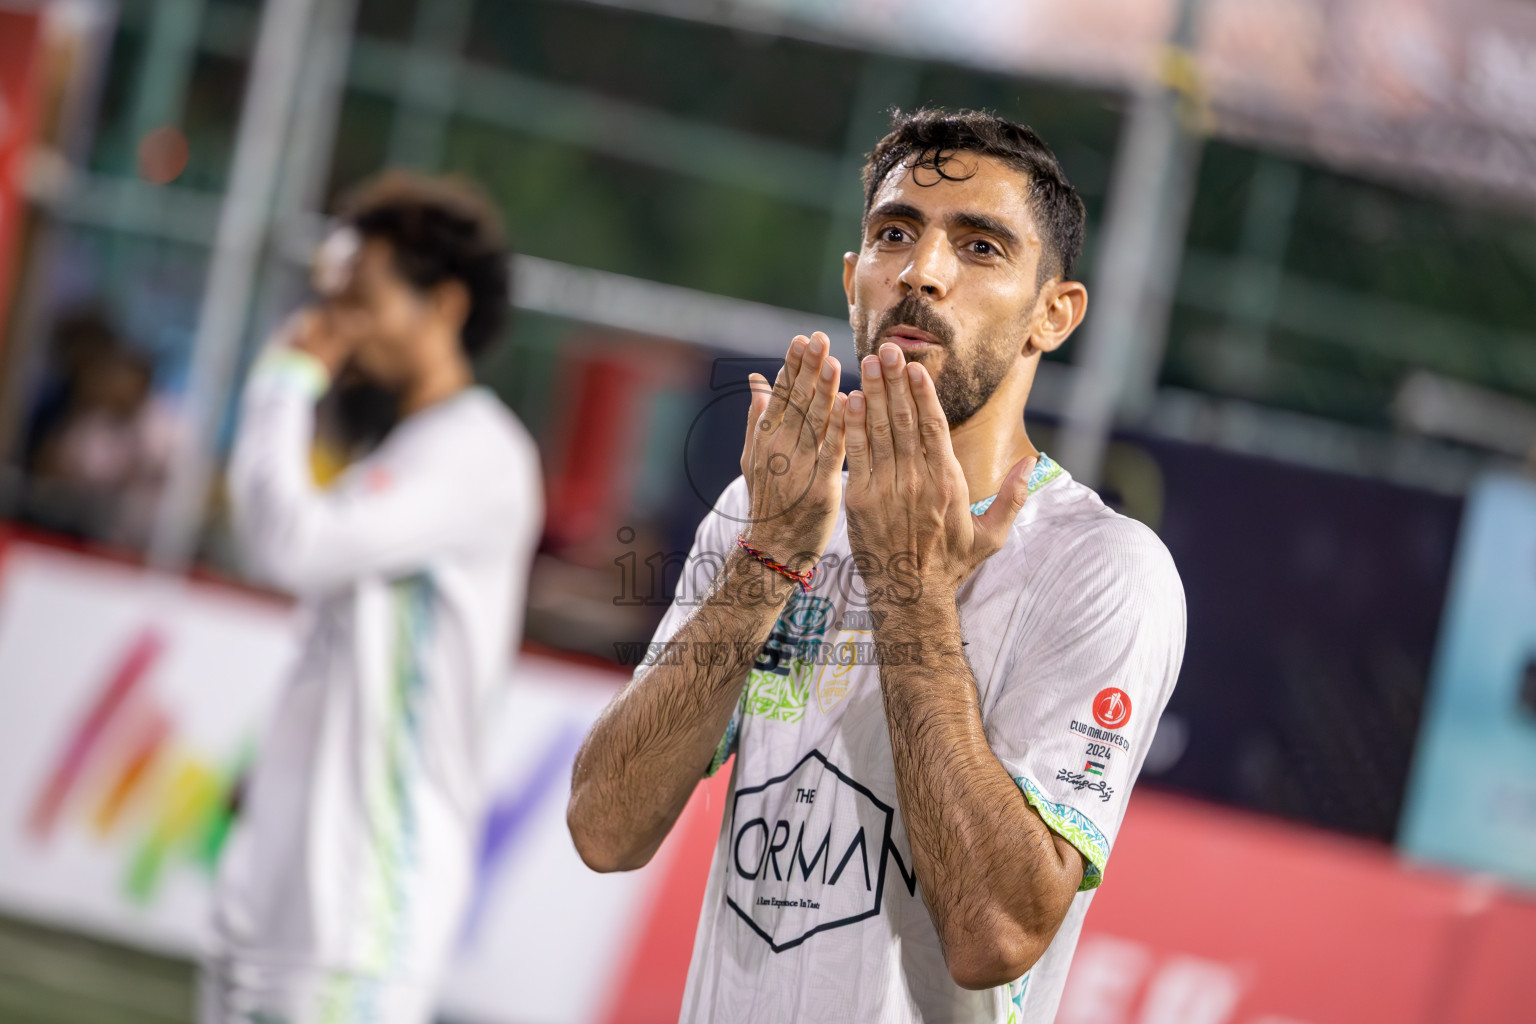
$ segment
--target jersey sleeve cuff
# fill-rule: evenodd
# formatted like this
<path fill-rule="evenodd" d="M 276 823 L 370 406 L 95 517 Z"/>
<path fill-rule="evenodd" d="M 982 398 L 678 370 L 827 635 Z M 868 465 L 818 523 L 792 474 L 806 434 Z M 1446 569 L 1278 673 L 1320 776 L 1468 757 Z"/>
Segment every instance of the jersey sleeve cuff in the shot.
<path fill-rule="evenodd" d="M 1082 854 L 1088 863 L 1078 892 L 1091 890 L 1101 885 L 1109 851 L 1108 840 L 1099 828 L 1081 812 L 1072 807 L 1051 801 L 1033 780 L 1025 776 L 1015 778 L 1025 797 L 1049 828 L 1068 842 Z"/>
<path fill-rule="evenodd" d="M 330 386 L 331 375 L 325 364 L 313 355 L 287 346 L 268 348 L 259 356 L 251 371 L 251 384 L 264 389 L 274 389 L 294 392 L 312 400 L 318 400 Z"/>

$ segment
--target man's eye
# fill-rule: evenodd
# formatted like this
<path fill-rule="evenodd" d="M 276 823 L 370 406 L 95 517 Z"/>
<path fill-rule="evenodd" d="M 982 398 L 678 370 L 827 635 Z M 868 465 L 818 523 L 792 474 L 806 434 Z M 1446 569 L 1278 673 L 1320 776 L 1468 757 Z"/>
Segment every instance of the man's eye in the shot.
<path fill-rule="evenodd" d="M 893 242 L 900 242 L 906 239 L 905 232 L 899 227 L 891 226 L 882 230 L 880 237 L 882 241 Z"/>
<path fill-rule="evenodd" d="M 978 254 L 989 256 L 997 254 L 997 250 L 991 243 L 984 240 L 977 240 L 971 243 L 972 250 Z"/>

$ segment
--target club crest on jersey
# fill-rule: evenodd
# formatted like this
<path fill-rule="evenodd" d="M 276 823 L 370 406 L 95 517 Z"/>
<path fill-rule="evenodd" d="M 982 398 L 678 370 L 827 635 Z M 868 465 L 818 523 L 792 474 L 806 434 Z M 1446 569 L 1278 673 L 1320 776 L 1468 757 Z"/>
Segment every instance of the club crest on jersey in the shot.
<path fill-rule="evenodd" d="M 834 643 L 834 652 L 840 654 L 846 651 L 849 657 L 832 657 L 819 669 L 816 679 L 816 698 L 821 711 L 825 714 L 831 712 L 851 691 L 855 678 L 855 670 L 859 662 L 854 645 L 861 643 L 868 643 L 872 635 L 869 631 L 845 629 L 838 634 Z"/>
<path fill-rule="evenodd" d="M 1098 692 L 1093 699 L 1092 713 L 1095 720 L 1102 728 L 1114 730 L 1121 728 L 1128 722 L 1132 712 L 1131 699 L 1125 691 L 1115 687 L 1106 687 Z"/>

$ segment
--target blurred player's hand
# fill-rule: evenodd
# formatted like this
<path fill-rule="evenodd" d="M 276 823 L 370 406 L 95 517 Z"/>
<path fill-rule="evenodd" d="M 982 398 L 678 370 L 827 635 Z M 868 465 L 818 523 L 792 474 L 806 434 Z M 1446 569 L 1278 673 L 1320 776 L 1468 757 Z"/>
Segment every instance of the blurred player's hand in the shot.
<path fill-rule="evenodd" d="M 288 345 L 319 359 L 334 377 L 350 357 L 366 334 L 369 328 L 366 313 L 328 303 L 321 303 L 302 308 L 291 317 L 284 330 Z"/>
<path fill-rule="evenodd" d="M 740 466 L 748 485 L 751 521 L 746 530 L 750 544 L 800 571 L 814 564 L 830 541 L 841 502 L 845 397 L 837 391 L 841 375 L 840 363 L 829 354 L 830 341 L 819 331 L 811 337 L 797 336 L 791 343 L 783 366 L 772 388 L 761 374 L 749 375 L 752 397 Z"/>

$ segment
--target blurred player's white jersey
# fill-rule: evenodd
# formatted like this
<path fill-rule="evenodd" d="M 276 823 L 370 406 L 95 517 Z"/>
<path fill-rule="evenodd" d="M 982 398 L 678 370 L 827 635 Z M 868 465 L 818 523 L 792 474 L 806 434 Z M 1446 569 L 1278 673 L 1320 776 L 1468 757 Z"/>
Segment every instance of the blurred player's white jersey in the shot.
<path fill-rule="evenodd" d="M 1185 608 L 1181 583 L 1167 551 L 1152 530 L 1110 509 L 1043 455 L 1030 481 L 1031 494 L 1002 549 L 986 561 L 958 592 L 959 615 L 990 749 L 1046 824 L 1081 852 L 1086 868 L 1081 890 L 1045 954 L 1023 978 L 992 990 L 966 991 L 952 981 L 917 880 L 898 795 L 877 659 L 921 657 L 923 652 L 878 648 L 861 581 L 854 576 L 845 519 L 841 512 L 812 591 L 791 599 L 747 679 L 742 700 L 712 767 L 736 750 L 732 782 L 696 938 L 682 1013 L 684 1024 L 815 1024 L 863 1020 L 892 1024 L 1048 1024 L 1055 1014 L 1079 933 L 1160 715 L 1174 687 L 1184 645 Z M 694 552 L 729 552 L 748 513 L 745 483 L 738 477 L 699 528 Z M 668 640 L 690 610 L 677 600 L 664 618 L 656 639 Z"/>
<path fill-rule="evenodd" d="M 220 869 L 215 923 L 219 947 L 204 981 L 204 1021 L 349 1021 L 426 1022 L 472 883 L 482 807 L 482 740 L 520 633 L 529 567 L 542 525 L 542 491 L 536 446 L 521 424 L 487 391 L 473 387 L 405 419 L 370 457 L 354 466 L 328 491 L 317 490 L 309 474 L 314 404 L 327 383 L 321 364 L 299 353 L 279 349 L 262 357 L 248 385 L 229 481 L 236 527 L 253 574 L 300 595 L 306 619 L 301 654 L 259 750 L 254 773 Z"/>

